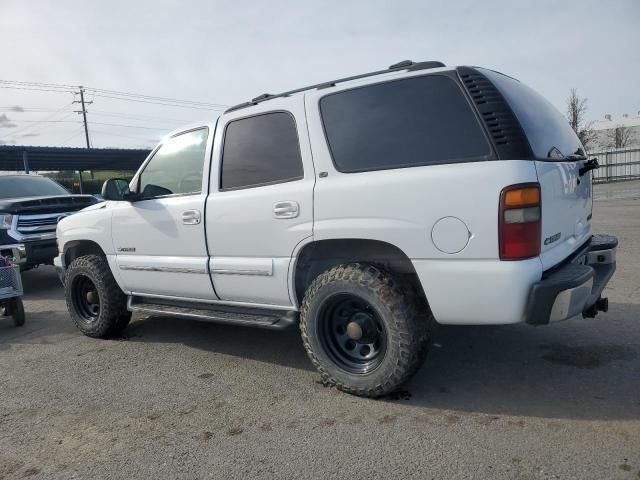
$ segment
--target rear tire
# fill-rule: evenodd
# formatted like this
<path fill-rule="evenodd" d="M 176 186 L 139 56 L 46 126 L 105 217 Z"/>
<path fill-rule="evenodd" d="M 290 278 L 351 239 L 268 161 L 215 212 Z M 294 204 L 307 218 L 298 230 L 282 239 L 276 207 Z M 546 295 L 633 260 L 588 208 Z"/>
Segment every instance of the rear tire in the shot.
<path fill-rule="evenodd" d="M 11 313 L 14 323 L 15 327 L 23 326 L 25 323 L 25 315 L 24 306 L 23 302 L 21 298 L 14 298 L 11 302 Z"/>
<path fill-rule="evenodd" d="M 348 393 L 368 397 L 378 397 L 395 391 L 416 372 L 423 362 L 427 352 L 428 339 L 432 318 L 426 302 L 421 302 L 413 292 L 410 285 L 402 286 L 389 274 L 374 266 L 356 263 L 337 266 L 319 275 L 308 288 L 302 303 L 300 327 L 305 348 L 312 362 L 320 373 L 324 382 Z"/>
<path fill-rule="evenodd" d="M 105 258 L 97 255 L 87 255 L 75 259 L 69 266 L 65 275 L 65 296 L 68 309 L 74 323 L 81 332 L 90 337 L 103 338 L 119 334 L 128 324 L 131 316 L 126 307 L 126 296 L 119 287 L 116 282 Z"/>

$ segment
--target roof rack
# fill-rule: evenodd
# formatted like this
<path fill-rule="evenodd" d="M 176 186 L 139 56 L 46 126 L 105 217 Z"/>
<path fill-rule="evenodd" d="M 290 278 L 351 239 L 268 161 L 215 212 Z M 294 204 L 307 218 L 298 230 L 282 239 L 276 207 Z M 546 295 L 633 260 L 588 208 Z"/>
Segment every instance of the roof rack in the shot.
<path fill-rule="evenodd" d="M 386 69 L 338 79 L 288 91 L 278 94 L 273 94 L 265 93 L 254 98 L 250 101 L 233 106 L 226 110 L 225 113 L 256 105 L 265 101 L 283 97 L 287 97 L 293 94 L 314 89 L 320 89 L 332 87 L 339 83 L 355 80 L 402 70 L 412 71 L 435 68 L 445 67 L 446 65 L 439 61 L 432 61 L 414 62 L 410 60 L 404 60 L 390 66 Z"/>

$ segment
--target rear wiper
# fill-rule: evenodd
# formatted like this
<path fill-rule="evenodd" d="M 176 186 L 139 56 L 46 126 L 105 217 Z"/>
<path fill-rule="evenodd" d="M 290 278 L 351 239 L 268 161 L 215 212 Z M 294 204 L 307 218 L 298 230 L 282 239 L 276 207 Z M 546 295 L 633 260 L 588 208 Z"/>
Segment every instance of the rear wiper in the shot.
<path fill-rule="evenodd" d="M 579 170 L 579 175 L 582 176 L 586 173 L 592 170 L 599 168 L 599 164 L 597 158 L 592 158 L 584 163 L 582 167 Z"/>
<path fill-rule="evenodd" d="M 577 154 L 573 154 L 566 156 L 562 159 L 565 160 L 572 161 L 576 161 L 587 160 L 587 158 L 585 155 Z"/>

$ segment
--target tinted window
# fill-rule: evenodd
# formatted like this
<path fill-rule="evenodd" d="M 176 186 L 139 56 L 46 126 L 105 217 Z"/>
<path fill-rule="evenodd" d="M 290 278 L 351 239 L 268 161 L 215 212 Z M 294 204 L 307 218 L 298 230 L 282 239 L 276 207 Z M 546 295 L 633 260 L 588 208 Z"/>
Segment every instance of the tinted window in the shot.
<path fill-rule="evenodd" d="M 208 128 L 201 129 L 177 135 L 167 140 L 156 152 L 145 168 L 140 177 L 140 192 L 145 196 L 154 196 L 176 194 L 199 193 L 201 189 Z"/>
<path fill-rule="evenodd" d="M 233 121 L 228 124 L 225 134 L 222 161 L 221 188 L 228 189 L 246 187 L 295 180 L 303 177 L 303 170 L 297 133 L 294 119 L 290 114 L 282 112 L 276 112 Z"/>
<path fill-rule="evenodd" d="M 24 175 L 25 176 L 12 176 L 0 177 L 0 198 L 5 199 L 26 197 L 47 196 L 69 195 L 69 192 L 60 185 L 45 177 L 41 177 Z"/>
<path fill-rule="evenodd" d="M 482 158 L 491 153 L 490 147 L 472 110 L 458 85 L 450 78 L 440 75 L 428 75 L 363 87 L 328 95 L 321 100 L 320 106 L 322 118 L 332 155 L 338 171 L 351 172 L 463 161 Z"/>
<path fill-rule="evenodd" d="M 478 69 L 490 79 L 506 99 L 520 123 L 528 139 L 535 156 L 544 159 L 548 157 L 549 153 L 554 147 L 560 151 L 562 155 L 566 156 L 576 153 L 583 148 L 577 136 L 565 118 L 554 106 L 538 93 L 529 87 L 512 78 L 489 70 Z"/>

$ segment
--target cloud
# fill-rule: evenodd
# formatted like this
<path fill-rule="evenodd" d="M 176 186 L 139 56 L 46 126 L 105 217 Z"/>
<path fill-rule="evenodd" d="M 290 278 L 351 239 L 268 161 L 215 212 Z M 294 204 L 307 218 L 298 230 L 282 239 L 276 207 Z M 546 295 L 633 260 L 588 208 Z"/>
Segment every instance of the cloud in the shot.
<path fill-rule="evenodd" d="M 10 139 L 11 140 L 0 140 L 0 145 L 6 145 L 15 144 L 15 141 Z"/>
<path fill-rule="evenodd" d="M 16 124 L 12 123 L 6 114 L 2 114 L 1 116 L 0 114 L 0 128 L 13 128 L 17 126 Z"/>
<path fill-rule="evenodd" d="M 19 106 L 14 106 L 10 108 L 9 111 L 16 112 L 23 112 L 25 111 L 23 107 Z"/>
<path fill-rule="evenodd" d="M 41 135 L 38 133 L 26 133 L 24 134 L 18 135 L 18 137 L 23 137 L 21 138 L 28 137 L 37 137 Z"/>

